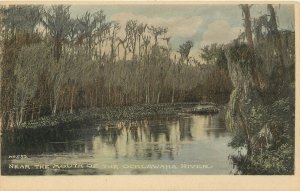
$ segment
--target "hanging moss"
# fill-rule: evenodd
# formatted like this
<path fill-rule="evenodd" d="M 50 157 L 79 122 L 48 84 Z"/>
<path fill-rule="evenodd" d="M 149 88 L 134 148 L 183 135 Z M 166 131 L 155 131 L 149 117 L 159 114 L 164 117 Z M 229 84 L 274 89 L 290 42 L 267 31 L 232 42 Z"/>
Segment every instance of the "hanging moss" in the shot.
<path fill-rule="evenodd" d="M 246 44 L 234 43 L 227 46 L 226 56 L 228 61 L 229 74 L 234 81 L 234 89 L 231 94 L 226 115 L 226 126 L 233 131 L 233 139 L 229 145 L 235 148 L 244 147 L 251 150 L 251 154 L 237 156 L 233 156 L 232 160 L 242 174 L 292 174 L 294 171 L 294 165 L 293 161 L 294 157 L 294 111 L 294 83 L 288 75 L 289 70 L 286 68 L 294 68 L 294 61 L 292 56 L 285 58 L 286 62 L 282 63 L 281 57 L 288 52 L 292 52 L 292 43 L 286 46 L 291 48 L 291 50 L 279 52 L 274 41 L 261 40 L 258 47 L 255 47 L 253 52 Z M 241 122 L 242 118 L 245 122 L 247 127 L 247 133 Z M 250 142 L 245 141 L 250 139 Z"/>
<path fill-rule="evenodd" d="M 250 72 L 255 65 L 254 53 L 248 45 L 243 43 L 241 44 L 238 43 L 231 46 L 229 46 L 228 55 L 231 60 L 232 64 L 234 63 L 238 63 L 240 68 L 242 69 L 243 74 L 246 74 Z"/>

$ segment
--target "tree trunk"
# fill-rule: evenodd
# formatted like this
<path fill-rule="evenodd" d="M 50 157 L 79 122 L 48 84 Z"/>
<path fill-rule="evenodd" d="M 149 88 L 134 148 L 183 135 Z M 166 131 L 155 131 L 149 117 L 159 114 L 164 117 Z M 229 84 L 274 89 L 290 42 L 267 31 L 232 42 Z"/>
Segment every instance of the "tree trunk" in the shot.
<path fill-rule="evenodd" d="M 147 90 L 147 86 L 145 89 L 145 102 L 147 105 L 148 101 L 148 97 Z"/>
<path fill-rule="evenodd" d="M 39 107 L 38 116 L 36 117 L 40 118 L 41 114 L 41 110 L 42 104 L 39 104 Z"/>
<path fill-rule="evenodd" d="M 172 103 L 174 103 L 175 91 L 175 84 L 173 82 L 172 91 Z"/>
<path fill-rule="evenodd" d="M 276 20 L 276 14 L 274 8 L 270 3 L 269 5 L 268 3 L 267 8 L 270 14 L 270 18 L 269 22 L 270 24 L 270 28 L 271 32 L 276 34 L 277 35 L 279 34 L 278 29 L 278 28 Z"/>
<path fill-rule="evenodd" d="M 5 129 L 9 127 L 9 116 L 8 112 L 3 112 L 1 116 L 1 125 L 0 123 L 1 127 L 0 125 L 0 131 L 2 128 Z"/>
<path fill-rule="evenodd" d="M 90 107 L 93 107 L 94 105 L 93 98 L 93 94 L 94 93 L 90 92 Z M 88 104 L 85 105 L 88 106 Z M 94 101 L 95 101 L 95 100 L 94 99 Z"/>
<path fill-rule="evenodd" d="M 124 50 L 123 61 L 126 61 L 127 54 L 127 50 L 124 44 L 123 45 Z"/>
<path fill-rule="evenodd" d="M 52 98 L 52 94 L 51 92 L 49 97 L 50 99 L 49 98 L 50 104 L 49 102 L 51 110 L 53 110 L 53 105 Z"/>
<path fill-rule="evenodd" d="M 108 98 L 108 102 L 110 105 L 111 99 L 111 86 L 109 82 Z"/>
<path fill-rule="evenodd" d="M 98 106 L 98 85 L 96 85 L 96 91 L 95 89 L 96 93 L 96 100 L 94 101 L 96 101 L 95 105 Z M 97 84 L 97 83 L 96 82 L 96 84 Z"/>
<path fill-rule="evenodd" d="M 5 113 L 1 112 L 0 115 L 0 131 L 4 128 L 3 125 L 3 119 L 4 115 L 3 114 Z"/>
<path fill-rule="evenodd" d="M 70 113 L 72 114 L 73 113 L 73 109 L 74 97 L 75 91 L 75 87 L 74 85 L 71 89 L 71 93 L 70 106 Z"/>
<path fill-rule="evenodd" d="M 13 127 L 15 122 L 14 120 L 13 113 L 11 112 L 9 112 L 8 121 L 8 127 Z"/>
<path fill-rule="evenodd" d="M 249 47 L 253 49 L 254 49 L 253 39 L 252 38 L 251 23 L 250 12 L 250 8 L 248 4 L 243 4 L 245 5 L 241 5 L 242 10 L 244 15 L 245 33 Z"/>
<path fill-rule="evenodd" d="M 152 100 L 151 98 L 152 102 L 156 103 L 155 102 L 155 92 L 153 87 L 152 96 Z"/>
<path fill-rule="evenodd" d="M 25 107 L 21 107 L 19 114 L 18 120 L 17 121 L 17 125 L 19 125 L 23 122 L 24 108 Z"/>
<path fill-rule="evenodd" d="M 237 103 L 238 107 L 239 115 L 240 113 L 240 118 L 242 123 L 242 127 L 244 128 L 246 134 L 247 140 L 246 139 L 247 147 L 247 154 L 251 156 L 252 152 L 251 139 L 248 126 L 246 122 L 245 121 L 241 108 L 240 103 Z"/>
<path fill-rule="evenodd" d="M 139 35 L 138 41 L 139 53 L 139 57 L 141 57 L 141 44 L 140 40 L 141 40 Z"/>
<path fill-rule="evenodd" d="M 159 89 L 157 97 L 157 104 L 159 104 L 160 100 L 160 93 L 161 93 Z"/>
<path fill-rule="evenodd" d="M 55 41 L 55 49 L 54 47 L 56 61 L 59 62 L 60 56 L 61 56 L 62 48 L 62 44 L 60 35 L 57 34 Z"/>
<path fill-rule="evenodd" d="M 118 44 L 117 48 L 117 52 L 118 60 L 120 60 L 120 50 L 119 45 L 121 44 Z"/>
<path fill-rule="evenodd" d="M 267 8 L 270 14 L 270 21 L 269 19 L 271 35 L 273 37 L 274 43 L 277 48 L 280 61 L 280 63 L 283 70 L 284 68 L 284 62 L 283 55 L 282 44 L 280 34 L 278 30 L 278 28 L 276 18 L 276 14 L 274 8 L 270 3 L 269 5 L 268 3 Z M 284 71 L 280 71 L 282 75 L 284 75 Z"/>
<path fill-rule="evenodd" d="M 52 114 L 56 114 L 57 109 L 58 99 L 56 99 L 55 101 L 54 99 L 54 104 L 52 112 Z"/>
<path fill-rule="evenodd" d="M 35 119 L 34 118 L 34 113 L 35 107 L 34 109 L 34 104 L 32 104 L 32 107 L 31 120 Z"/>
<path fill-rule="evenodd" d="M 100 61 L 100 66 L 102 63 L 102 40 L 100 37 L 99 47 Z"/>

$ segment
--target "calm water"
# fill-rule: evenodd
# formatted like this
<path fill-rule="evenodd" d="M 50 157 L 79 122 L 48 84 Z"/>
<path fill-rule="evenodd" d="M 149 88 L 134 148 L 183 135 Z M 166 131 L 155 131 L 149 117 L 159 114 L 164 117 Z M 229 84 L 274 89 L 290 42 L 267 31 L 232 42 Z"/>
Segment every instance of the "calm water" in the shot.
<path fill-rule="evenodd" d="M 162 117 L 154 119 L 145 119 L 134 121 L 99 122 L 91 126 L 82 124 L 69 125 L 62 127 L 57 127 L 38 129 L 27 129 L 19 130 L 9 134 L 5 133 L 2 136 L 2 174 L 9 175 L 23 175 L 27 174 L 40 175 L 47 175 L 68 174 L 72 175 L 97 174 L 216 174 L 230 174 L 232 170 L 232 165 L 227 157 L 234 151 L 227 145 L 231 138 L 231 135 L 225 128 L 224 122 L 216 115 L 211 116 L 209 115 L 202 116 L 196 115 L 182 115 L 178 117 Z"/>

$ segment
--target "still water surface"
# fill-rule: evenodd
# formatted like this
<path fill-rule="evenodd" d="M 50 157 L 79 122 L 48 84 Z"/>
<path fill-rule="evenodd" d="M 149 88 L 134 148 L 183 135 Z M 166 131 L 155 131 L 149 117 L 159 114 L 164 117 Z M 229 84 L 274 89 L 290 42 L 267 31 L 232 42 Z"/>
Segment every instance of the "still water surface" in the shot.
<path fill-rule="evenodd" d="M 181 115 L 178 117 L 163 117 L 130 121 L 98 122 L 92 125 L 80 124 L 70 124 L 63 127 L 58 127 L 34 129 L 25 129 L 2 134 L 2 174 L 11 175 L 22 175 L 26 174 L 39 175 L 48 175 L 67 174 L 71 175 L 130 174 L 212 174 L 216 175 L 221 174 L 230 174 L 232 170 L 232 166 L 228 157 L 233 151 L 228 145 L 231 139 L 231 135 L 225 128 L 224 121 L 220 120 L 219 115 Z"/>

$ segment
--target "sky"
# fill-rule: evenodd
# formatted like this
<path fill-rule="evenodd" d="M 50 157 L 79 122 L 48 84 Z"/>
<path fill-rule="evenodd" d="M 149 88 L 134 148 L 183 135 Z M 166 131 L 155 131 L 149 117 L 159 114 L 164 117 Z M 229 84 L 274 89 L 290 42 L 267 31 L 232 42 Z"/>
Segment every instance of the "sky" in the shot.
<path fill-rule="evenodd" d="M 121 31 L 123 31 L 128 20 L 133 19 L 156 26 L 164 26 L 168 28 L 168 36 L 171 36 L 171 44 L 174 51 L 178 50 L 179 45 L 182 44 L 188 40 L 191 40 L 194 44 L 190 54 L 195 57 L 199 56 L 200 48 L 207 44 L 216 43 L 227 43 L 236 38 L 244 30 L 243 27 L 242 12 L 238 5 L 206 5 L 202 4 L 170 5 L 160 5 L 156 4 L 140 5 L 130 5 L 72 5 L 70 11 L 73 17 L 80 17 L 87 11 L 93 13 L 99 10 L 103 10 L 109 21 L 118 21 L 121 25 Z M 277 13 L 279 29 L 289 29 L 294 30 L 294 9 L 293 5 L 273 5 Z M 256 18 L 267 13 L 267 5 L 253 5 L 251 8 L 251 17 Z"/>

